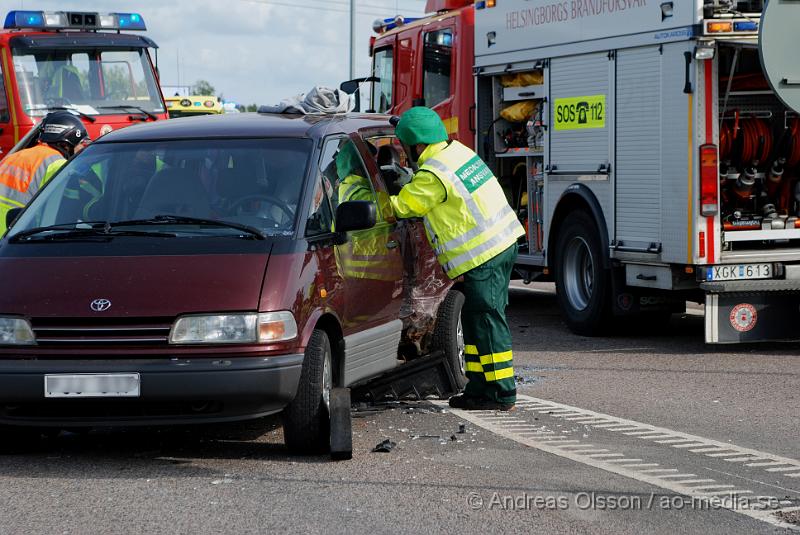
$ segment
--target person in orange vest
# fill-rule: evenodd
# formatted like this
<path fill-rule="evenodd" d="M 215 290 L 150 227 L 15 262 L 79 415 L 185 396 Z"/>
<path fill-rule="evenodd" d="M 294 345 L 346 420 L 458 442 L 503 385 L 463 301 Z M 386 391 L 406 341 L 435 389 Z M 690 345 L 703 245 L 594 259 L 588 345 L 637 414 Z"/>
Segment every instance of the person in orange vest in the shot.
<path fill-rule="evenodd" d="M 49 114 L 43 119 L 40 128 L 39 145 L 10 154 L 0 162 L 0 233 L 6 233 L 6 213 L 13 208 L 21 208 L 27 205 L 36 193 L 63 165 L 70 158 L 91 142 L 81 119 L 67 111 L 58 111 Z"/>

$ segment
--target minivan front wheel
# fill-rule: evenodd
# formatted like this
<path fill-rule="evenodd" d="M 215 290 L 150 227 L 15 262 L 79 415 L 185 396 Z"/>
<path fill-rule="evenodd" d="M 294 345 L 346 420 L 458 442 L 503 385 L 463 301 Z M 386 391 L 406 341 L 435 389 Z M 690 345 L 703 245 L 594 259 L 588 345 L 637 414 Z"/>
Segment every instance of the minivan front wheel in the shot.
<path fill-rule="evenodd" d="M 459 390 L 463 389 L 467 381 L 465 374 L 465 348 L 461 315 L 465 299 L 464 294 L 457 290 L 450 290 L 439 307 L 432 341 L 432 350 L 442 350 L 452 372 Z"/>
<path fill-rule="evenodd" d="M 329 338 L 325 331 L 317 329 L 313 331 L 306 349 L 298 390 L 294 399 L 283 411 L 284 442 L 292 453 L 326 453 L 330 447 L 330 392 L 333 385 L 333 377 L 332 352 Z"/>

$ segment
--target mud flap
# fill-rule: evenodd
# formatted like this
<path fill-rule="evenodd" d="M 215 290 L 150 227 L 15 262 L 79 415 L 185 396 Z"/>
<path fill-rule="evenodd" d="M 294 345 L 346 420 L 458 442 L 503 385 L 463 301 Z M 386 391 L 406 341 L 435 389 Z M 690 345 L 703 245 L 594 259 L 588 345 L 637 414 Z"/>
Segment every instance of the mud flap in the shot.
<path fill-rule="evenodd" d="M 352 458 L 352 435 L 351 412 L 351 404 L 350 389 L 346 388 L 332 388 L 330 395 L 330 451 L 331 459 L 336 460 L 348 460 Z"/>
<path fill-rule="evenodd" d="M 769 341 L 787 341 L 800 339 L 798 328 L 800 324 L 800 281 L 751 281 L 747 283 L 712 283 L 701 285 L 706 291 L 705 326 L 705 342 L 711 344 L 739 343 Z"/>
<path fill-rule="evenodd" d="M 656 291 L 646 288 L 638 288 L 626 286 L 624 269 L 614 268 L 611 275 L 612 287 L 611 309 L 614 316 L 632 316 L 644 313 L 661 312 L 668 312 L 677 313 L 684 312 L 686 300 L 674 292 Z"/>

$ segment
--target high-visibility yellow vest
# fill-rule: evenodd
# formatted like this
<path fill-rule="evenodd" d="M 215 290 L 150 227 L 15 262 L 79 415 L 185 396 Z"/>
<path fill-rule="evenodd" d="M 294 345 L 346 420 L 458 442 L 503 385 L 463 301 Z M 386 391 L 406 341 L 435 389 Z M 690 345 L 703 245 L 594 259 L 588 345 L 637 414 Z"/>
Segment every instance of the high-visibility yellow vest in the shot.
<path fill-rule="evenodd" d="M 391 229 L 388 225 L 382 224 L 383 218 L 379 213 L 378 222 L 374 228 L 352 232 L 347 243 L 336 247 L 336 258 L 342 276 L 346 278 L 397 281 L 402 277 L 402 260 L 388 248 Z M 375 202 L 375 198 L 368 180 L 357 175 L 349 175 L 340 182 L 338 188 L 338 198 L 340 204 L 349 201 L 368 201 Z"/>
<path fill-rule="evenodd" d="M 55 162 L 63 159 L 61 153 L 46 145 L 38 145 L 34 147 L 10 154 L 0 162 L 0 233 L 5 232 L 6 228 L 5 220 L 7 212 L 14 207 L 25 207 L 44 182 L 48 167 Z"/>
<path fill-rule="evenodd" d="M 435 174 L 441 181 L 446 191 L 446 199 L 423 216 L 428 238 L 437 255 L 437 259 L 449 277 L 454 278 L 488 261 L 515 243 L 519 237 L 524 235 L 524 229 L 510 206 L 498 181 L 486 164 L 474 152 L 457 141 L 453 141 L 448 146 L 425 161 L 420 169 Z"/>

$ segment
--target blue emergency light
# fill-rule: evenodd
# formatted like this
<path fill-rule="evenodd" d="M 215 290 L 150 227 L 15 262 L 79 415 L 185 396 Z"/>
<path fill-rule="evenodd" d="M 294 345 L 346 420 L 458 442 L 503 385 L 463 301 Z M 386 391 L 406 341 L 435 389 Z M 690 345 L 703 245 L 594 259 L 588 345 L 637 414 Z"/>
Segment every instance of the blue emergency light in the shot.
<path fill-rule="evenodd" d="M 382 33 L 413 22 L 419 20 L 419 18 L 403 17 L 399 15 L 395 17 L 383 19 L 377 19 L 373 24 L 373 30 L 377 33 Z"/>
<path fill-rule="evenodd" d="M 66 12 L 60 11 L 54 12 L 14 10 L 8 13 L 5 20 L 4 29 L 31 29 L 54 30 L 74 29 L 91 30 L 132 30 L 143 31 L 147 29 L 141 14 L 136 13 L 107 13 L 85 12 Z"/>
<path fill-rule="evenodd" d="M 734 24 L 734 32 L 754 31 L 758 31 L 759 27 L 758 21 L 735 21 Z"/>

